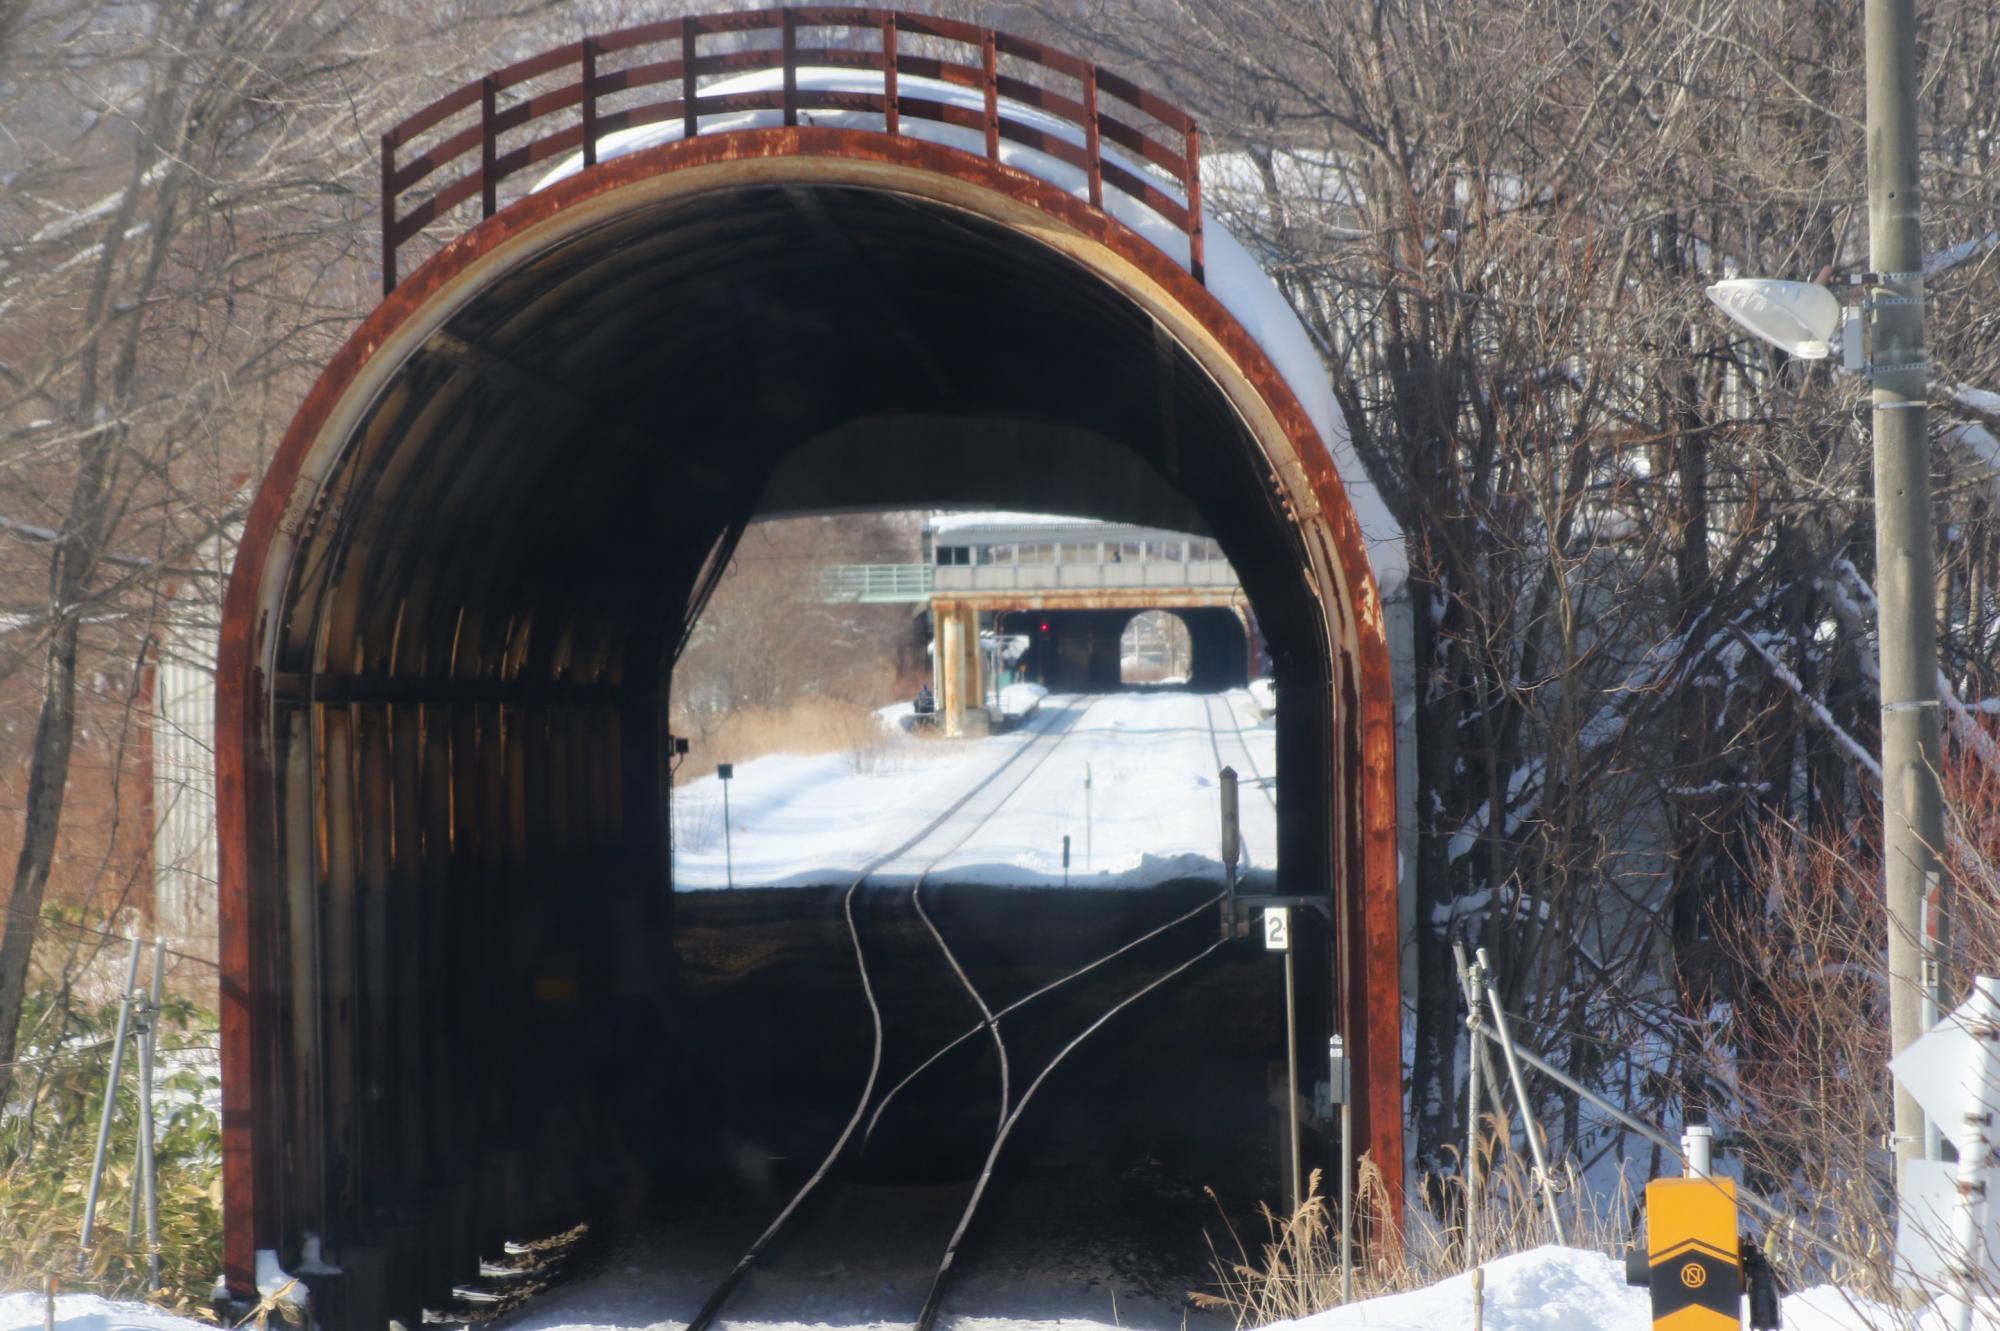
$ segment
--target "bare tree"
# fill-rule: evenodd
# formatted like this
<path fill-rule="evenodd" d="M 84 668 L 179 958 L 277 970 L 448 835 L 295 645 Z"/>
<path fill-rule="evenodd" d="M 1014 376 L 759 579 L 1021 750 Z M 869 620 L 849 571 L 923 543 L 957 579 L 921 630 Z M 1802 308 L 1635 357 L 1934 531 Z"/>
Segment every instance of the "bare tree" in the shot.
<path fill-rule="evenodd" d="M 1316 335 L 1364 460 L 1409 533 L 1418 702 L 1417 998 L 1411 1108 L 1421 1163 L 1440 1166 L 1460 1134 L 1460 1019 L 1449 941 L 1458 932 L 1490 941 L 1530 1038 L 1572 1069 L 1664 1119 L 1732 1103 L 1703 1042 L 1738 962 L 1714 946 L 1721 921 L 1757 899 L 1754 850 L 1775 819 L 1824 831 L 1868 817 L 1878 796 L 1866 767 L 1875 707 L 1865 594 L 1872 560 L 1863 387 L 1738 338 L 1700 299 L 1702 285 L 1731 274 L 1827 277 L 1865 267 L 1858 24 L 1850 10 L 1749 0 L 1608 0 L 1535 6 L 1440 0 L 1298 6 L 1275 0 L 1172 0 L 1158 4 L 1043 4 L 1040 19 L 1126 68 L 1143 67 L 1204 115 L 1213 206 L 1257 249 Z M 1941 603 L 1950 683 L 1966 697 L 1993 693 L 1995 448 L 1996 254 L 1994 3 L 1971 0 L 1930 13 L 1926 47 L 1937 352 L 1952 393 L 1941 432 Z M 1624 1140 L 1551 1090 L 1561 1143 L 1589 1157 Z"/>
<path fill-rule="evenodd" d="M 35 672 L 39 713 L 26 764 L 25 816 L 0 947 L 0 1091 L 3 1095 L 72 773 L 80 674 L 93 658 L 139 673 L 166 581 L 216 576 L 215 538 L 227 527 L 307 371 L 366 298 L 361 199 L 370 197 L 361 137 L 366 70 L 356 6 L 308 0 L 249 5 L 200 0 L 185 6 L 25 6 L 17 11 L 4 69 L 8 132 L 25 165 L 6 178 L 0 284 L 9 333 L 0 344 L 0 514 L 16 541 L 3 553 L 7 586 L 40 592 L 14 596 L 0 670 Z"/>

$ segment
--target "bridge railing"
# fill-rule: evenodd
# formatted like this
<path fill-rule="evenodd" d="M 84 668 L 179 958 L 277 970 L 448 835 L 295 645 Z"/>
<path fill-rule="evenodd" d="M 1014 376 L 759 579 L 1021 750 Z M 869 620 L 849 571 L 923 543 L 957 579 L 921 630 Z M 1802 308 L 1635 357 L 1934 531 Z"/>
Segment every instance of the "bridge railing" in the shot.
<path fill-rule="evenodd" d="M 1163 560 L 1097 563 L 949 565 L 936 568 L 932 588 L 939 593 L 971 593 L 1056 590 L 1208 590 L 1237 587 L 1240 581 L 1233 567 L 1225 561 L 1190 563 Z"/>
<path fill-rule="evenodd" d="M 828 602 L 891 603 L 926 601 L 932 591 L 932 567 L 927 563 L 912 562 L 889 564 L 844 564 L 823 566 L 819 571 L 819 588 L 821 597 Z"/>
<path fill-rule="evenodd" d="M 985 158 L 999 161 L 1001 140 L 1017 143 L 1083 171 L 1091 204 L 1101 208 L 1107 185 L 1145 205 L 1187 235 L 1189 266 L 1199 281 L 1204 268 L 1198 123 L 1182 109 L 1089 61 L 1011 34 L 938 17 L 877 8 L 804 6 L 665 20 L 583 39 L 516 62 L 446 95 L 386 132 L 381 145 L 382 266 L 385 293 L 396 286 L 400 248 L 476 202 L 483 218 L 500 209 L 502 183 L 550 160 L 580 154 L 585 167 L 595 164 L 606 136 L 647 125 L 679 123 L 683 138 L 702 133 L 702 117 L 776 111 L 785 126 L 797 125 L 800 112 L 820 110 L 880 115 L 885 134 L 899 135 L 905 118 L 936 122 L 983 133 Z M 880 90 L 800 87 L 799 71 L 863 69 L 881 74 Z M 780 87 L 706 92 L 702 81 L 778 70 Z M 936 82 L 975 91 L 978 103 L 937 96 Z M 1051 120 L 1069 127 L 1080 141 L 1050 129 Z M 903 77 L 929 81 L 902 87 Z"/>

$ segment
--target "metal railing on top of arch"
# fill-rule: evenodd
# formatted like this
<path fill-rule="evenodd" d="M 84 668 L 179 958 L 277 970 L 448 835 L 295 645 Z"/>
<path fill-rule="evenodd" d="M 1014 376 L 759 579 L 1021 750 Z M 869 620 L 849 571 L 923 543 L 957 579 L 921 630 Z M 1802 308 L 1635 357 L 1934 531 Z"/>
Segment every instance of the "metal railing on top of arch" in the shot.
<path fill-rule="evenodd" d="M 583 39 L 519 61 L 447 94 L 382 136 L 382 262 L 385 294 L 396 286 L 398 251 L 455 211 L 476 201 L 484 218 L 499 210 L 501 182 L 549 159 L 580 154 L 585 167 L 595 164 L 605 137 L 623 130 L 679 121 L 684 138 L 701 133 L 701 117 L 761 111 L 781 113 L 784 126 L 796 125 L 801 112 L 823 110 L 880 115 L 886 135 L 900 135 L 904 119 L 921 119 L 983 132 L 986 158 L 998 162 L 1001 140 L 1017 143 L 1084 171 L 1091 205 L 1101 208 L 1106 185 L 1141 202 L 1187 236 L 1189 267 L 1199 281 L 1204 271 L 1198 123 L 1182 109 L 1095 64 L 1024 38 L 953 20 L 880 8 L 805 6 L 671 19 Z M 870 70 L 882 74 L 881 91 L 799 87 L 798 71 L 810 68 Z M 781 70 L 782 87 L 722 93 L 702 91 L 701 79 Z M 942 82 L 980 92 L 984 107 L 941 100 L 922 84 L 913 92 L 899 85 L 904 76 Z M 1082 143 L 1009 115 L 1010 105 L 1033 108 L 1081 130 Z M 1179 199 L 1143 172 L 1149 166 L 1182 190 Z M 1122 150 L 1140 171 L 1104 154 L 1107 147 Z M 1103 112 L 1104 98 L 1122 104 L 1124 119 Z M 655 87 L 674 91 L 669 100 L 644 100 Z"/>

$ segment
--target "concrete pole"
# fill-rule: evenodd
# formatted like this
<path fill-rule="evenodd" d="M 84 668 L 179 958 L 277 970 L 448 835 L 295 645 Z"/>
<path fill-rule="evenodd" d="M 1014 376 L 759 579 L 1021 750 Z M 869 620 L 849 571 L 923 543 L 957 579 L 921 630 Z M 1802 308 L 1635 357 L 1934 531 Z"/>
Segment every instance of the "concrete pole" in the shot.
<path fill-rule="evenodd" d="M 1868 307 L 1872 367 L 1886 904 L 1889 919 L 1888 958 L 1892 1052 L 1899 1053 L 1920 1035 L 1926 994 L 1934 995 L 1945 924 L 1938 859 L 1943 839 L 1927 414 L 1928 364 L 1925 345 L 1918 155 L 1914 0 L 1865 0 L 1866 120 L 1871 267 L 1880 277 Z M 1900 1084 L 1895 1088 L 1894 1145 L 1898 1167 L 1922 1156 L 1925 1131 L 1922 1110 Z"/>

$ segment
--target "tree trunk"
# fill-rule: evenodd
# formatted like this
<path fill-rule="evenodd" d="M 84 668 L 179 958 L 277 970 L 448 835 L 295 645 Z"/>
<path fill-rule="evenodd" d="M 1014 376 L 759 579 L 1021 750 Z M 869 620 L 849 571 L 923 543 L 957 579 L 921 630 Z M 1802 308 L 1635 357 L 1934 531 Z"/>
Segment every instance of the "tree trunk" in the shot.
<path fill-rule="evenodd" d="M 31 755 L 23 834 L 4 935 L 0 935 L 0 1104 L 7 1102 L 32 953 L 61 821 L 75 730 L 76 670 L 86 581 L 102 537 L 106 472 L 112 432 L 99 431 L 86 443 L 63 540 L 56 546 L 51 574 L 53 618 L 45 662 L 42 702 Z"/>
<path fill-rule="evenodd" d="M 169 91 L 176 86 L 185 61 L 175 60 L 155 92 L 137 144 L 123 196 L 104 232 L 86 310 L 87 326 L 95 330 L 84 347 L 74 418 L 84 429 L 71 498 L 62 529 L 51 548 L 49 590 L 50 627 L 43 674 L 43 699 L 30 760 L 23 837 L 0 945 L 0 1105 L 8 1098 L 30 967 L 64 807 L 75 728 L 77 659 L 92 577 L 109 535 L 114 461 L 126 429 L 118 420 L 132 389 L 143 322 L 140 315 L 160 278 L 179 189 L 173 174 L 155 190 L 147 189 L 147 178 L 178 115 Z M 124 249 L 142 199 L 152 200 L 150 253 L 121 295 L 129 297 L 114 315 L 113 294 Z"/>

